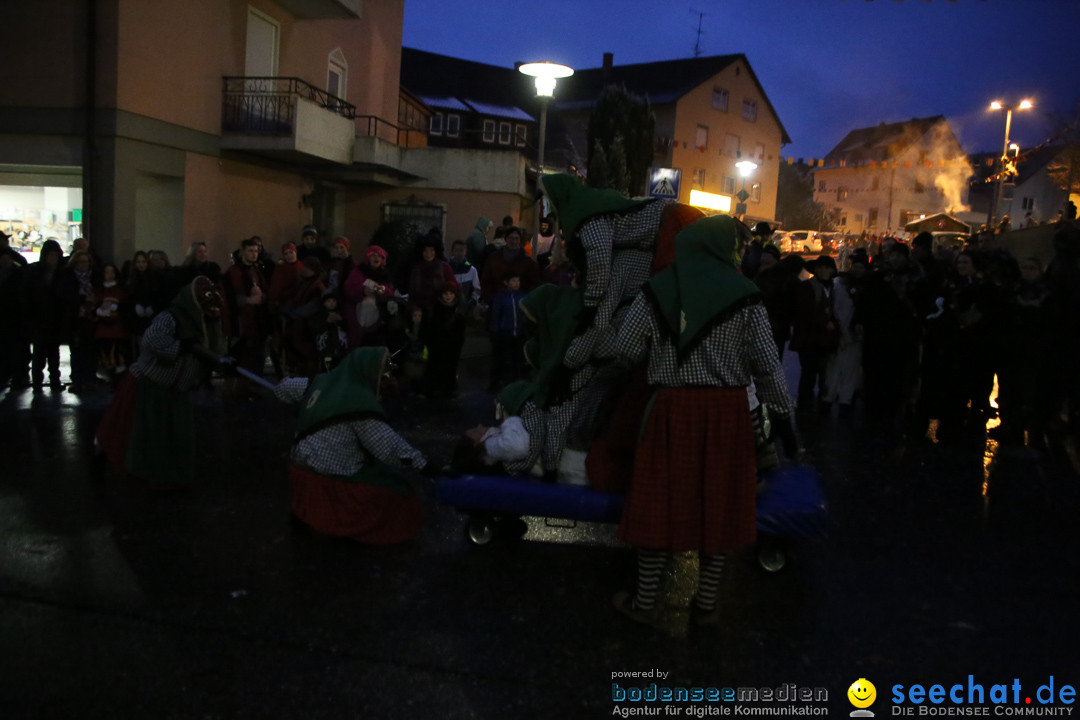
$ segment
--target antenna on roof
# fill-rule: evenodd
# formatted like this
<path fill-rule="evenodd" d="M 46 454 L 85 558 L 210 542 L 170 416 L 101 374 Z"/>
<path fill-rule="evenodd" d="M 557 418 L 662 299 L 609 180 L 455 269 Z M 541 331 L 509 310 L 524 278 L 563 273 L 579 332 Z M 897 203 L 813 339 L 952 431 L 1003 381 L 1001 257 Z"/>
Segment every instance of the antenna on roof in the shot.
<path fill-rule="evenodd" d="M 699 57 L 701 53 L 700 44 L 700 40 L 703 33 L 702 26 L 703 17 L 708 13 L 706 13 L 690 7 L 690 13 L 698 15 L 699 21 L 697 31 L 697 38 L 694 50 L 694 57 Z"/>

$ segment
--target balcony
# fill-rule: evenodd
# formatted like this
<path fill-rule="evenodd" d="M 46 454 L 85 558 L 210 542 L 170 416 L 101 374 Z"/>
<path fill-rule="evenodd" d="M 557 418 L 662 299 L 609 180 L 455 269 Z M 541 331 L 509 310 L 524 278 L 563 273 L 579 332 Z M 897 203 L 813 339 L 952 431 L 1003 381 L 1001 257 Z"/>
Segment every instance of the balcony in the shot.
<path fill-rule="evenodd" d="M 353 152 L 355 106 L 297 78 L 285 77 L 224 77 L 223 82 L 222 127 L 221 148 L 256 153 L 281 161 L 305 165 L 336 164 L 351 164 Z"/>

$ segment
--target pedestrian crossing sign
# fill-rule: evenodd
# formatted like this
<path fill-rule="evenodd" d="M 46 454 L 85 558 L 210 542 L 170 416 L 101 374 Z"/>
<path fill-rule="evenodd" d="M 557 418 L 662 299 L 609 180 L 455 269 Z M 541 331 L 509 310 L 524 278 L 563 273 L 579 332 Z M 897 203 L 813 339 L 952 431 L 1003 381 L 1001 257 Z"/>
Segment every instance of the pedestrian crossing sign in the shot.
<path fill-rule="evenodd" d="M 677 199 L 679 195 L 681 176 L 681 170 L 670 168 L 654 168 L 650 169 L 649 196 L 654 197 Z"/>

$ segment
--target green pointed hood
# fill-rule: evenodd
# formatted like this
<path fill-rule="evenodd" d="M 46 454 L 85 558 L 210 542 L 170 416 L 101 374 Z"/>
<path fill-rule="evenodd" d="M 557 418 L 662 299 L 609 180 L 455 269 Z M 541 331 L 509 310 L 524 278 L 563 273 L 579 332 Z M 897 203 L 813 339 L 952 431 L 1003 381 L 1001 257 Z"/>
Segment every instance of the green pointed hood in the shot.
<path fill-rule="evenodd" d="M 675 341 L 680 361 L 688 355 L 716 324 L 738 309 L 759 298 L 759 290 L 752 282 L 740 274 L 733 259 L 736 251 L 737 227 L 733 218 L 726 214 L 698 219 L 675 237 L 675 263 L 646 282 L 643 289 L 656 310 L 661 328 Z"/>
<path fill-rule="evenodd" d="M 541 182 L 544 194 L 548 198 L 557 217 L 564 238 L 572 239 L 577 229 L 588 220 L 596 216 L 629 212 L 653 201 L 653 199 L 631 199 L 614 190 L 604 190 L 587 187 L 577 178 L 564 174 L 543 175 Z"/>
<path fill-rule="evenodd" d="M 390 354 L 385 347 L 354 348 L 332 372 L 316 376 L 309 385 L 302 401 L 297 426 L 297 439 L 311 434 L 331 424 L 343 421 L 373 418 L 385 420 L 385 413 L 378 399 L 379 385 Z"/>

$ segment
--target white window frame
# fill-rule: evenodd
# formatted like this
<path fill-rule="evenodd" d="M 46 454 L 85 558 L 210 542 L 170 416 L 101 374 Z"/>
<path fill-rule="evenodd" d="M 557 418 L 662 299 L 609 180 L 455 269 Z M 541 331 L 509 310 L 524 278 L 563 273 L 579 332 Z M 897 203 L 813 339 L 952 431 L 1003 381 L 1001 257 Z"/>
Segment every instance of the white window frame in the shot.
<path fill-rule="evenodd" d="M 760 164 L 764 162 L 765 154 L 765 147 L 763 143 L 755 143 L 755 156 L 758 160 Z"/>
<path fill-rule="evenodd" d="M 695 141 L 695 148 L 707 148 L 709 144 L 708 142 L 709 130 L 708 126 L 699 124 L 696 126 Z"/>
<path fill-rule="evenodd" d="M 756 182 L 751 185 L 750 192 L 750 201 L 756 203 L 760 203 L 762 195 L 762 186 L 760 182 Z"/>
<path fill-rule="evenodd" d="M 706 168 L 694 168 L 692 172 L 692 187 L 696 189 L 705 190 L 706 172 Z"/>
<path fill-rule="evenodd" d="M 327 92 L 342 100 L 347 100 L 348 68 L 348 63 L 341 48 L 336 48 L 328 54 L 327 87 Z M 331 78 L 335 73 L 338 77 L 338 92 L 331 92 Z"/>
<path fill-rule="evenodd" d="M 499 121 L 498 143 L 501 145 L 507 145 L 511 144 L 513 138 L 512 131 L 512 123 L 505 121 Z"/>
<path fill-rule="evenodd" d="M 724 112 L 729 112 L 729 93 L 726 89 L 714 87 L 712 95 L 712 107 L 717 110 Z"/>
<path fill-rule="evenodd" d="M 444 115 L 440 112 L 435 112 L 430 116 L 429 123 L 429 134 L 433 136 L 441 136 L 444 131 Z"/>
<path fill-rule="evenodd" d="M 446 115 L 445 126 L 445 133 L 447 137 L 458 138 L 460 135 L 461 117 L 457 114 L 449 113 Z"/>
<path fill-rule="evenodd" d="M 728 132 L 725 137 L 725 141 L 724 154 L 733 157 L 739 157 L 741 145 L 741 140 L 740 136 Z"/>
<path fill-rule="evenodd" d="M 496 139 L 496 124 L 495 120 L 489 119 L 484 119 L 482 127 L 482 141 L 486 143 L 494 143 Z"/>
<path fill-rule="evenodd" d="M 516 124 L 514 129 L 515 141 L 515 147 L 525 147 L 527 140 L 527 126 L 523 124 Z"/>
<path fill-rule="evenodd" d="M 758 109 L 756 101 L 744 97 L 742 109 L 742 115 L 743 119 L 752 122 L 756 122 Z"/>
<path fill-rule="evenodd" d="M 724 176 L 722 182 L 722 194 L 729 195 L 735 195 L 735 178 L 732 176 Z"/>

